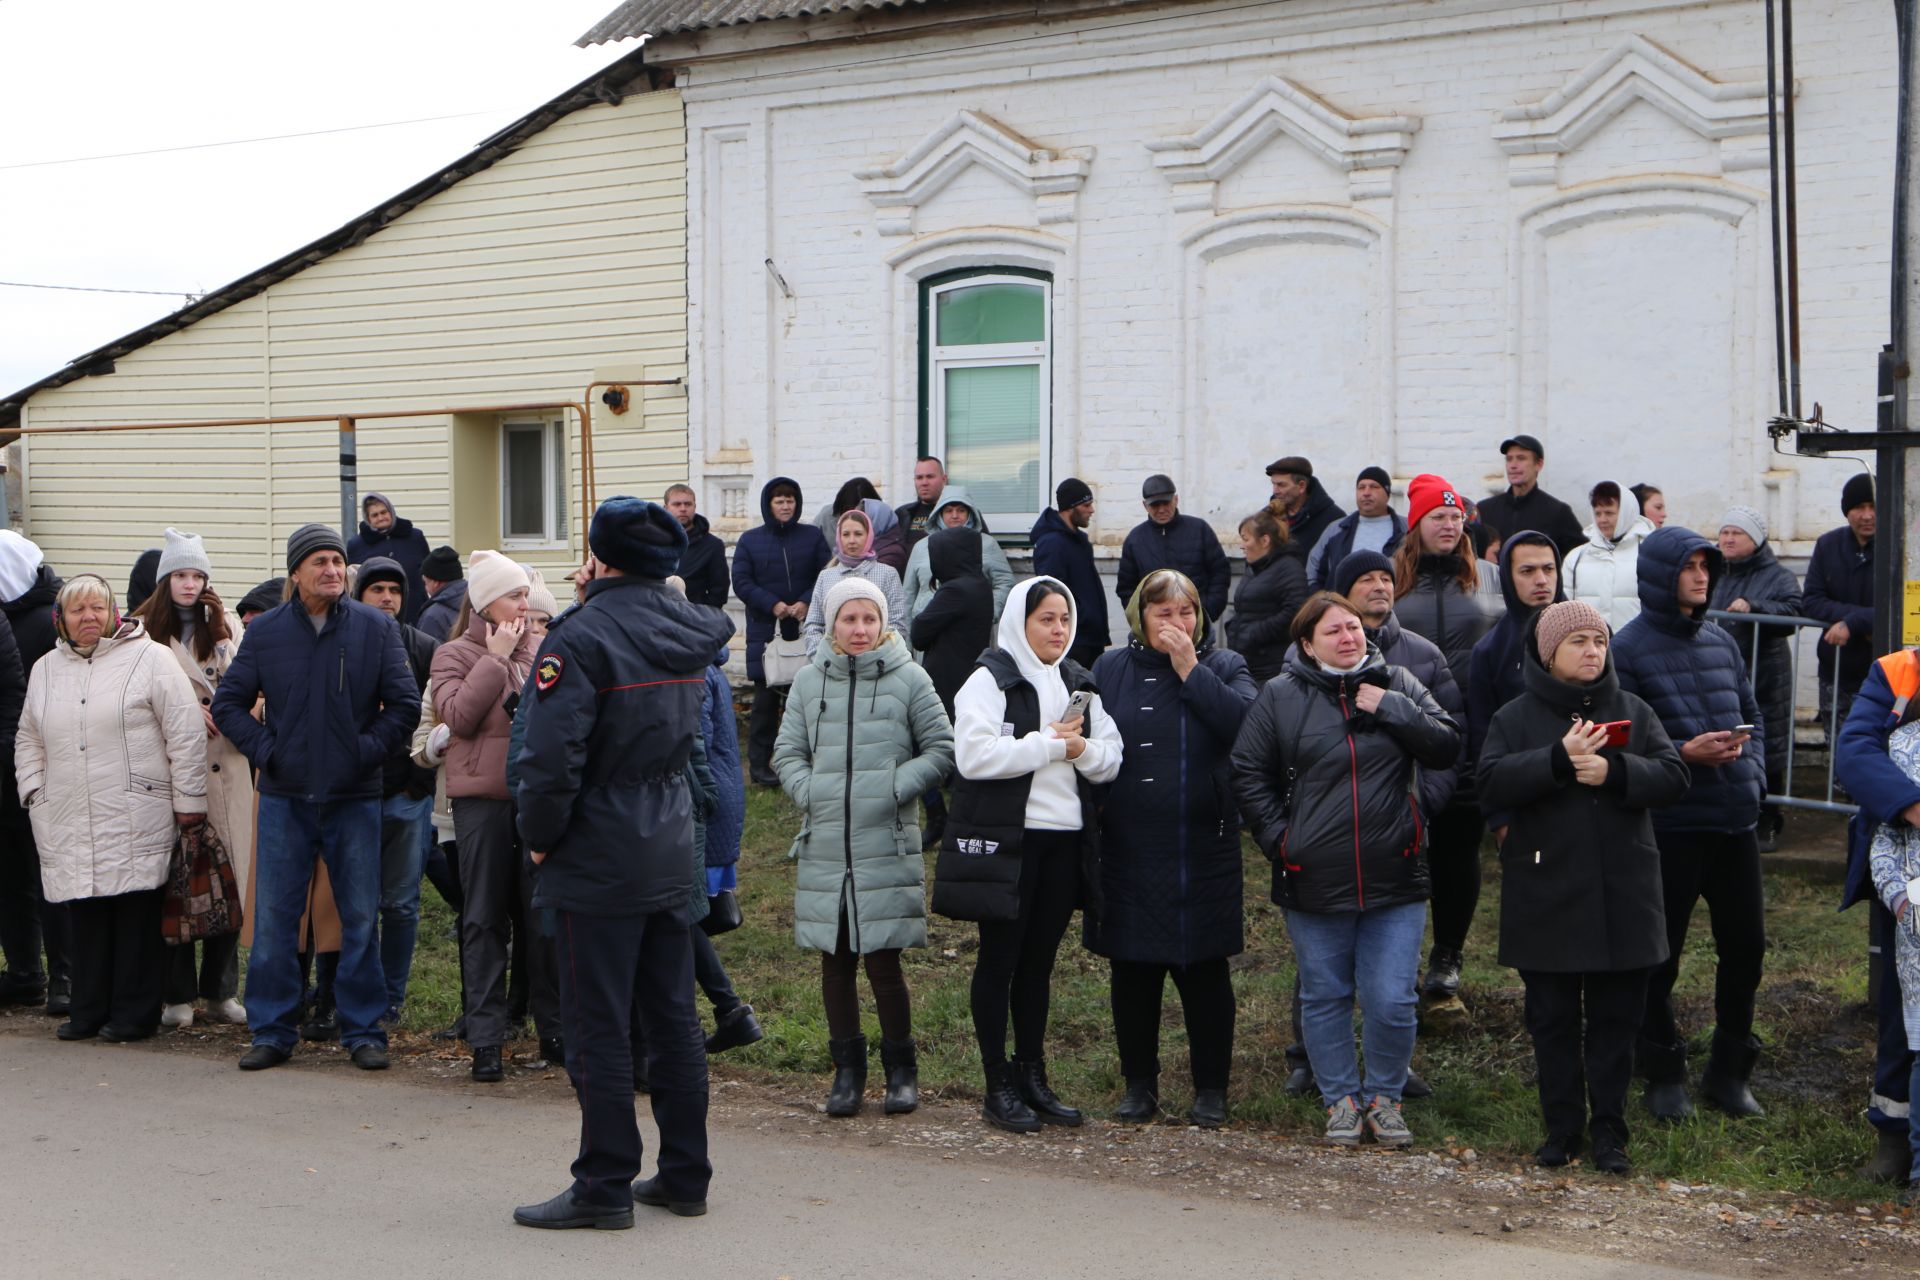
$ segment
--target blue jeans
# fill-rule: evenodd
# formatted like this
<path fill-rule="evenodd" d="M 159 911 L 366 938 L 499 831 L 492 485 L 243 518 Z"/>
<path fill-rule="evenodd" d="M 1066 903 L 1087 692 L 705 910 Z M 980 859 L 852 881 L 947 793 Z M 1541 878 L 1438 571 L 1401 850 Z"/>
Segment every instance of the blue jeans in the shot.
<path fill-rule="evenodd" d="M 1920 1183 L 1920 1111 L 1910 1110 L 1909 1123 L 1909 1140 L 1912 1159 L 1909 1176 L 1910 1180 L 1915 1183 Z M 1920 1053 L 1916 1053 L 1909 1083 L 1910 1097 L 1920 1097 Z"/>
<path fill-rule="evenodd" d="M 381 871 L 379 905 L 379 953 L 385 980 L 388 1011 L 396 1017 L 404 1003 L 417 936 L 422 874 L 425 862 L 425 846 L 421 827 L 429 825 L 433 797 L 413 798 L 401 793 L 383 799 L 381 813 Z"/>
<path fill-rule="evenodd" d="M 254 936 L 248 964 L 246 1003 L 253 1042 L 292 1051 L 298 1039 L 296 1023 L 302 991 L 299 924 L 308 899 L 316 856 L 325 861 L 341 926 L 341 946 L 335 992 L 343 1044 L 350 1049 L 364 1043 L 386 1044 L 386 1034 L 380 1023 L 388 1002 L 375 934 L 380 892 L 381 801 L 375 798 L 336 801 L 320 804 L 264 793 L 259 798 Z"/>
<path fill-rule="evenodd" d="M 1286 916 L 1301 984 L 1302 1027 L 1306 1051 L 1325 1103 L 1329 1108 L 1344 1097 L 1401 1099 L 1416 1038 L 1418 966 L 1426 916 L 1424 901 L 1354 912 L 1321 914 L 1288 909 Z M 1364 1089 L 1356 1056 L 1352 1020 L 1356 995 L 1362 1008 L 1365 1069 Z"/>

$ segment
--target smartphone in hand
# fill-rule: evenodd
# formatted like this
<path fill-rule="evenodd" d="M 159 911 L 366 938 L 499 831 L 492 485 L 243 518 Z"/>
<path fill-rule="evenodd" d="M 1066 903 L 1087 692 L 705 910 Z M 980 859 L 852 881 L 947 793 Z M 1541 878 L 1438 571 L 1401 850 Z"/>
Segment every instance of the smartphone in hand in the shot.
<path fill-rule="evenodd" d="M 1600 723 L 1597 727 L 1605 731 L 1606 735 L 1602 745 L 1607 748 L 1623 748 L 1627 746 L 1632 726 L 1630 719 Z"/>
<path fill-rule="evenodd" d="M 1071 696 L 1064 713 L 1062 719 L 1069 722 L 1076 719 L 1084 719 L 1090 706 L 1094 694 L 1087 690 L 1080 690 Z"/>

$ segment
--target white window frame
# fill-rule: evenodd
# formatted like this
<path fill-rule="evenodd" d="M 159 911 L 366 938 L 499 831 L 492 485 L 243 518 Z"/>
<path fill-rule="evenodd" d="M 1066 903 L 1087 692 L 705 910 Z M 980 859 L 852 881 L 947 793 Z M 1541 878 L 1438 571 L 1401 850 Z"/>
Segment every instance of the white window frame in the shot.
<path fill-rule="evenodd" d="M 500 425 L 499 467 L 500 519 L 500 544 L 502 549 L 531 550 L 565 549 L 570 535 L 568 497 L 570 492 L 566 424 L 562 418 L 541 420 L 503 420 Z M 508 523 L 513 496 L 508 444 L 514 435 L 537 431 L 541 437 L 544 468 L 542 478 L 542 531 L 539 535 L 509 534 Z"/>
<path fill-rule="evenodd" d="M 1022 274 L 987 274 L 967 276 L 930 287 L 926 311 L 928 363 L 928 452 L 951 462 L 946 432 L 945 373 L 948 369 L 1036 365 L 1040 398 L 1038 417 L 1038 494 L 1041 508 L 1030 511 L 1002 511 L 980 508 L 990 528 L 1002 533 L 1023 533 L 1037 521 L 1052 487 L 1053 451 L 1052 411 L 1053 281 Z M 947 293 L 998 283 L 1040 289 L 1044 333 L 1041 342 L 942 346 L 937 343 L 940 296 Z M 955 477 L 957 484 L 967 484 L 965 475 Z"/>

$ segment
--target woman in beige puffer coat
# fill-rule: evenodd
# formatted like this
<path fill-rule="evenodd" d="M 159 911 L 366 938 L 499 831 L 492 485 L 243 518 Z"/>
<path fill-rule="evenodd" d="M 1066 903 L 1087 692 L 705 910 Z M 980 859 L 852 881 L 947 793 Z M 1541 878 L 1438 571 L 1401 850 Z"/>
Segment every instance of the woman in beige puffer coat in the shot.
<path fill-rule="evenodd" d="M 156 575 L 156 589 L 134 614 L 150 639 L 166 647 L 190 682 L 206 723 L 208 823 L 228 854 L 243 899 L 249 885 L 255 826 L 255 795 L 249 763 L 241 752 L 214 727 L 210 711 L 211 701 L 240 644 L 241 634 L 210 585 L 210 563 L 201 537 L 168 528 Z M 162 1025 L 181 1028 L 193 1024 L 195 998 L 203 999 L 213 1020 L 244 1026 L 247 1012 L 237 998 L 239 933 L 170 946 Z"/>
<path fill-rule="evenodd" d="M 96 575 L 79 575 L 65 584 L 55 601 L 57 644 L 32 670 L 15 749 L 19 795 L 32 821 L 47 900 L 67 903 L 72 931 L 72 1001 L 70 1019 L 56 1032 L 61 1039 L 137 1040 L 151 1035 L 158 1023 L 165 970 L 160 903 L 178 828 L 206 820 L 206 725 L 187 678 L 166 651 L 149 642 L 139 621 L 119 619 L 110 587 Z"/>

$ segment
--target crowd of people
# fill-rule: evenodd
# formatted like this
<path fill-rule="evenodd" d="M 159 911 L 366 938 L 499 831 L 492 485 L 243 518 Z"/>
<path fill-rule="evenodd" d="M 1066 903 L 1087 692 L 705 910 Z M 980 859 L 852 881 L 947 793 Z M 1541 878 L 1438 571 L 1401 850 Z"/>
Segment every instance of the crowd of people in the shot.
<path fill-rule="evenodd" d="M 1908 895 L 1920 895 L 1920 655 L 1872 660 L 1872 483 L 1862 474 L 1843 487 L 1845 525 L 1820 538 L 1803 585 L 1774 556 L 1761 512 L 1730 506 L 1707 537 L 1669 521 L 1659 488 L 1604 480 L 1588 491 L 1589 524 L 1540 486 L 1545 448 L 1525 434 L 1502 443 L 1508 488 L 1477 501 L 1442 477 L 1361 470 L 1348 514 L 1299 455 L 1268 466 L 1269 495 L 1239 523 L 1240 581 L 1209 522 L 1182 513 L 1172 477 L 1149 476 L 1113 577 L 1125 638 L 1116 643 L 1093 539 L 1094 488 L 1070 476 L 1030 532 L 1034 574 L 1018 582 L 982 511 L 931 456 L 916 461 L 913 502 L 893 509 L 859 476 L 809 519 L 797 481 L 775 476 L 730 556 L 686 487 L 601 504 L 566 609 L 539 573 L 494 549 L 433 548 L 382 493 L 367 494 L 354 538 L 313 523 L 288 538 L 285 574 L 224 605 L 202 539 L 170 529 L 130 580 L 126 611 L 102 577 L 59 578 L 28 539 L 0 530 L 0 731 L 15 755 L 4 798 L 0 1000 L 62 1014 L 61 1039 L 134 1040 L 202 1016 L 249 1025 L 246 1071 L 286 1062 L 302 1039 L 339 1039 L 358 1067 L 378 1070 L 407 993 L 424 880 L 457 911 L 464 1039 L 477 1083 L 504 1078 L 503 1050 L 531 1017 L 542 1056 L 566 1063 L 584 1115 L 570 1188 L 515 1215 L 530 1227 L 624 1227 L 636 1205 L 705 1211 L 707 1057 L 762 1038 L 712 939 L 734 925 L 745 785 L 783 788 L 801 816 L 793 842 L 795 944 L 819 954 L 836 1117 L 863 1109 L 870 1061 L 856 979 L 864 969 L 879 1025 L 886 1114 L 918 1106 L 918 1058 L 902 951 L 928 943 L 928 912 L 978 925 L 970 998 L 988 1123 L 1018 1133 L 1084 1119 L 1048 1082 L 1046 1040 L 1053 965 L 1077 909 L 1087 950 L 1107 960 L 1125 1122 L 1164 1114 L 1159 1041 L 1167 980 L 1180 996 L 1191 1052 L 1185 1119 L 1204 1128 L 1227 1123 L 1236 1008 L 1228 961 L 1245 948 L 1242 829 L 1269 859 L 1297 970 L 1288 1092 L 1319 1095 L 1331 1144 L 1413 1144 L 1402 1101 L 1432 1091 L 1411 1067 L 1420 1027 L 1472 1019 L 1461 976 L 1489 838 L 1501 863 L 1498 961 L 1522 976 L 1544 1128 L 1538 1163 L 1629 1170 L 1626 1097 L 1637 1070 L 1656 1120 L 1684 1122 L 1697 1098 L 1732 1117 L 1756 1117 L 1754 1011 L 1766 939 L 1760 863 L 1792 745 L 1791 616 L 1819 618 L 1821 706 L 1842 722 L 1835 767 L 1863 808 L 1849 900 L 1871 900 L 1891 938 L 1873 1102 L 1879 1177 L 1920 1174 L 1920 1128 L 1907 1132 L 1920 1030 L 1920 947 Z M 1713 1046 L 1696 1080 L 1671 998 L 1696 901 L 1709 906 L 1715 965 Z M 743 762 L 727 677 L 733 596 L 744 606 L 750 701 Z M 646 1089 L 662 1135 L 657 1174 L 643 1181 L 632 1090 Z"/>

